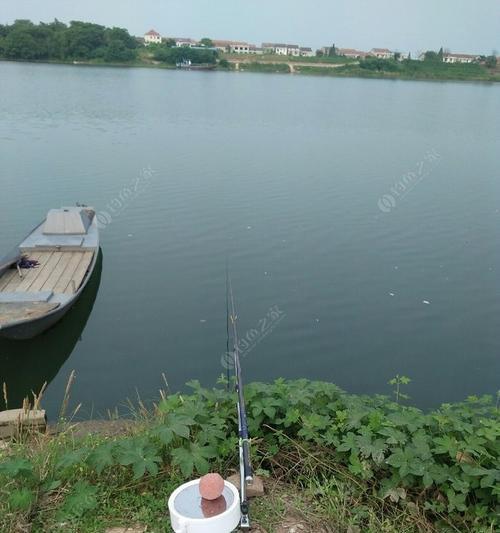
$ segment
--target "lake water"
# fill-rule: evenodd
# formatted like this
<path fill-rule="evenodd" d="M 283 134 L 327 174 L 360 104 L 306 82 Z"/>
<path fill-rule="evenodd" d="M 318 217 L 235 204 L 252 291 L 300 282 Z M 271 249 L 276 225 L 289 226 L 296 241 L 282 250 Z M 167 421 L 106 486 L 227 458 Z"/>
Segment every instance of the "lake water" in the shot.
<path fill-rule="evenodd" d="M 50 380 L 44 403 L 52 418 L 57 413 L 69 373 L 75 369 L 74 402 L 83 402 L 83 416 L 99 416 L 139 392 L 144 400 L 157 397 L 164 372 L 173 391 L 192 378 L 211 386 L 224 370 L 220 362 L 226 346 L 225 267 L 228 259 L 239 313 L 239 334 L 253 340 L 242 361 L 246 381 L 304 377 L 332 381 L 352 393 L 391 393 L 387 381 L 398 372 L 412 378 L 408 391 L 416 405 L 426 408 L 474 394 L 495 393 L 500 386 L 500 181 L 499 176 L 500 84 L 438 83 L 307 77 L 267 74 L 192 72 L 0 63 L 0 250 L 8 251 L 53 207 L 83 202 L 96 207 L 101 221 L 102 267 L 84 298 L 57 328 L 30 342 L 0 342 L 0 381 L 7 381 L 12 407 L 25 393 Z"/>

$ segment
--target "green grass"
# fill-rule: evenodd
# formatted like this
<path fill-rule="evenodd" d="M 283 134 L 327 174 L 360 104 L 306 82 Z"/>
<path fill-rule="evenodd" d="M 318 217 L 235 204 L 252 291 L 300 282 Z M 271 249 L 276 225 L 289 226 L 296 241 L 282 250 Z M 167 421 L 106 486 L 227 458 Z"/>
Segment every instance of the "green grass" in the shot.
<path fill-rule="evenodd" d="M 432 80 L 480 81 L 500 81 L 500 75 L 496 72 L 478 64 L 449 64 L 415 61 L 410 61 L 399 63 L 392 61 L 381 62 L 381 70 L 365 68 L 360 65 L 348 65 L 334 69 L 329 69 L 311 65 L 296 67 L 296 71 L 303 74 L 316 75 L 323 75 L 341 77 L 357 77 L 379 79 Z"/>
<path fill-rule="evenodd" d="M 239 68 L 240 71 L 260 72 L 283 73 L 290 73 L 290 67 L 285 63 L 263 63 L 255 61 L 256 62 L 250 62 L 240 63 Z"/>
<path fill-rule="evenodd" d="M 402 375 L 391 381 L 396 403 L 383 396 L 368 397 L 348 395 L 331 383 L 278 380 L 271 384 L 254 383 L 246 387 L 249 427 L 252 438 L 252 462 L 258 474 L 267 480 L 268 495 L 252 505 L 254 519 L 271 533 L 291 514 L 298 523 L 305 523 L 311 532 L 334 531 L 408 533 L 428 531 L 493 532 L 498 529 L 500 472 L 500 429 L 499 406 L 491 397 L 470 397 L 464 403 L 443 405 L 440 409 L 427 413 L 400 404 L 408 398 L 401 389 L 410 381 Z M 237 470 L 237 421 L 234 393 L 223 388 L 207 389 L 192 381 L 193 394 L 166 395 L 149 411 L 140 403 L 132 412 L 137 422 L 123 434 L 108 437 L 97 434 L 78 438 L 70 427 L 56 435 L 23 435 L 0 453 L 0 531 L 67 532 L 101 532 L 105 527 L 143 524 L 150 531 L 170 531 L 165 502 L 174 488 L 183 482 L 215 470 L 226 476 Z"/>

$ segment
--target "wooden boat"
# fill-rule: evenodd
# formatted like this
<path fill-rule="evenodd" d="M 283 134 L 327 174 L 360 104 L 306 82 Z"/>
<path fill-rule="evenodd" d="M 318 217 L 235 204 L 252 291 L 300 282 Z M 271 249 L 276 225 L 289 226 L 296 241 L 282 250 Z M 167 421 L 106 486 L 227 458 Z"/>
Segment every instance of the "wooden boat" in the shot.
<path fill-rule="evenodd" d="M 99 248 L 99 239 L 97 223 L 94 209 L 84 206 L 77 206 L 50 210 L 46 217 L 20 244 L 15 250 L 0 261 L 0 336 L 17 339 L 28 339 L 40 334 L 61 319 L 78 299 L 91 276 L 97 260 Z M 29 269 L 30 264 L 38 265 Z"/>

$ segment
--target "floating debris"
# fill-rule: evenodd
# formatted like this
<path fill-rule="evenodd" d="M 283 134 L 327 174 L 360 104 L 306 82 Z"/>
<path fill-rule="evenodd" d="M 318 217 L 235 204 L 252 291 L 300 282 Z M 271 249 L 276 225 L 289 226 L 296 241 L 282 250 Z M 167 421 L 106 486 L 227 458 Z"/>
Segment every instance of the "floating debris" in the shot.
<path fill-rule="evenodd" d="M 395 293 L 390 292 L 389 294 L 391 297 L 395 296 Z"/>
<path fill-rule="evenodd" d="M 430 304 L 430 301 L 426 300 L 423 300 L 422 303 L 428 305 Z"/>
<path fill-rule="evenodd" d="M 206 323 L 206 319 L 200 319 L 200 323 Z"/>

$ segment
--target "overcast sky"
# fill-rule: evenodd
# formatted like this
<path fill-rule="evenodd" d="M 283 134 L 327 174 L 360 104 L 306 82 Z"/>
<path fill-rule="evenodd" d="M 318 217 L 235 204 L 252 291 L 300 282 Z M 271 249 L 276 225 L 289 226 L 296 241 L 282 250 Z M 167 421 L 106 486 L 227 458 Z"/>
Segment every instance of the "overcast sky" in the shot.
<path fill-rule="evenodd" d="M 493 50 L 500 51 L 500 0 L 353 0 L 96 0 L 0 0 L 0 23 L 10 23 L 19 18 L 28 18 L 34 21 L 50 21 L 57 17 L 60 21 L 83 20 L 113 26 L 126 27 L 132 34 L 141 35 L 152 28 L 167 36 L 241 40 L 259 44 L 263 41 L 292 43 L 316 48 L 334 43 L 338 46 L 365 49 L 376 47 L 386 47 L 396 50 L 413 52 L 444 47 L 456 52 L 469 52 L 489 54 Z"/>

